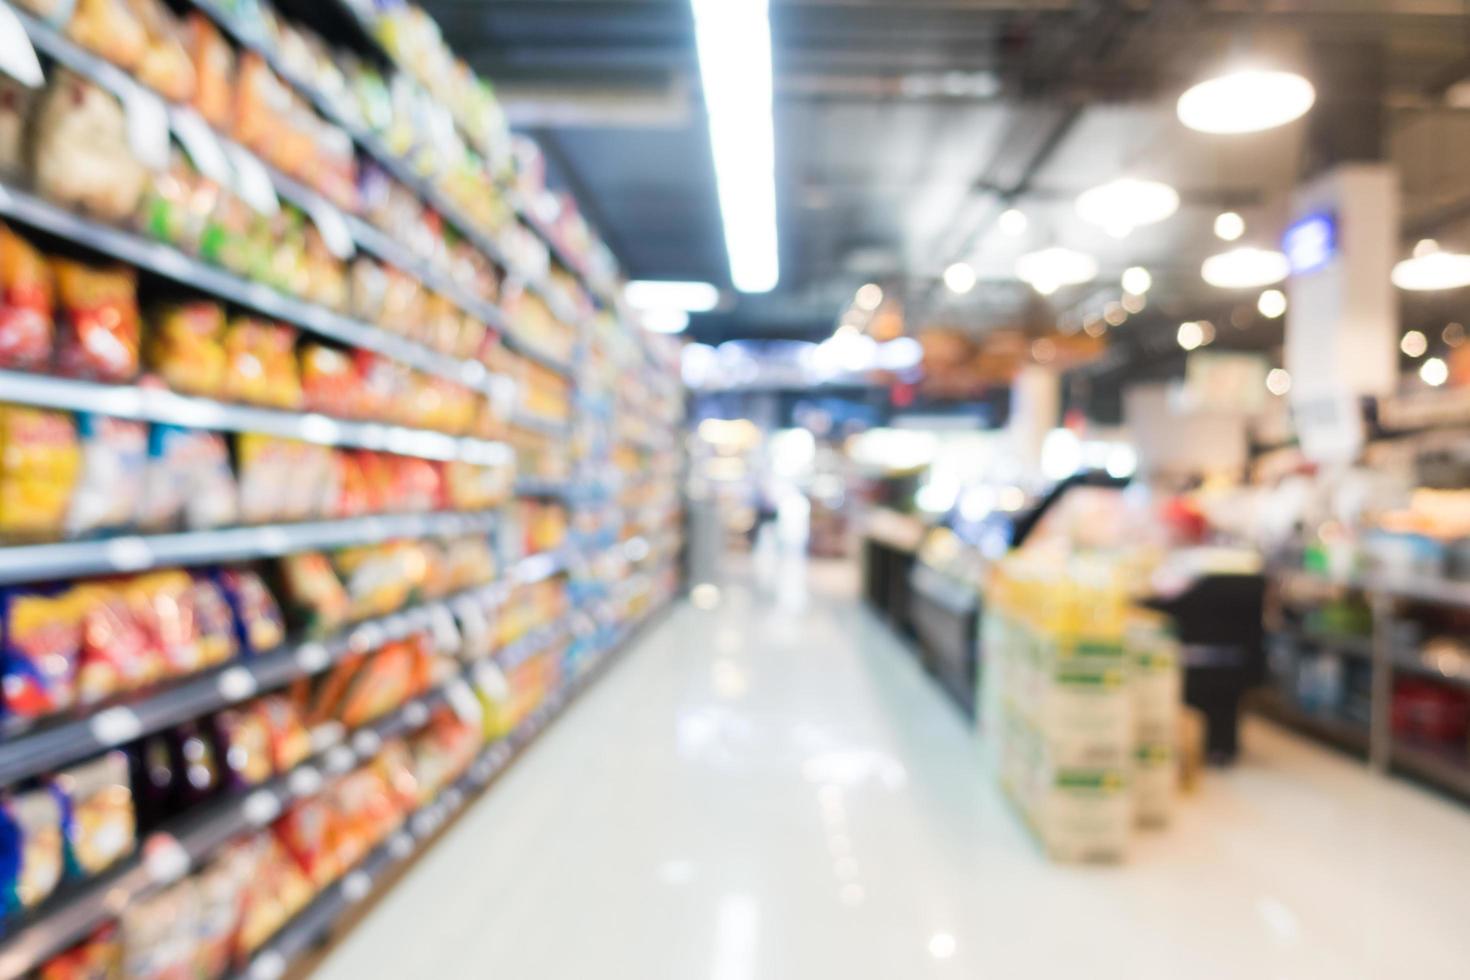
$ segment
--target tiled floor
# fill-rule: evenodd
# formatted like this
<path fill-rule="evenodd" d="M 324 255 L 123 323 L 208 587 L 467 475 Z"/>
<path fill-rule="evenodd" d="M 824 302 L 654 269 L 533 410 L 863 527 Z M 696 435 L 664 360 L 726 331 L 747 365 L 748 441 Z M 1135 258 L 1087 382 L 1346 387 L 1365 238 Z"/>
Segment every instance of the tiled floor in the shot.
<path fill-rule="evenodd" d="M 646 637 L 515 765 L 326 962 L 319 975 L 328 979 L 501 977 L 510 980 L 906 980 L 923 977 L 1333 980 L 1470 977 L 1470 810 L 1366 772 L 1363 767 L 1260 724 L 1248 729 L 1246 757 L 1234 771 L 1211 774 L 1169 830 L 1142 838 L 1130 863 L 1115 867 L 1058 867 L 1042 857 L 999 793 L 972 732 L 899 646 L 858 604 L 846 569 L 787 570 L 775 591 L 735 582 L 711 611 L 683 606 Z"/>

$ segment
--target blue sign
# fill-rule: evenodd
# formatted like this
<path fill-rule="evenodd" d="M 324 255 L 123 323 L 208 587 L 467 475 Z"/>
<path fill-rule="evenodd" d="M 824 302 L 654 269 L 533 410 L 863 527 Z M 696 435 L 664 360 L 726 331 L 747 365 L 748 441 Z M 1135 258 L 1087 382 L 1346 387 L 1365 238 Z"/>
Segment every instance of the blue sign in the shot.
<path fill-rule="evenodd" d="M 1336 215 L 1319 213 L 1303 217 L 1288 227 L 1283 236 L 1283 250 L 1287 257 L 1293 274 L 1300 275 L 1312 272 L 1325 267 L 1337 253 L 1338 233 Z"/>

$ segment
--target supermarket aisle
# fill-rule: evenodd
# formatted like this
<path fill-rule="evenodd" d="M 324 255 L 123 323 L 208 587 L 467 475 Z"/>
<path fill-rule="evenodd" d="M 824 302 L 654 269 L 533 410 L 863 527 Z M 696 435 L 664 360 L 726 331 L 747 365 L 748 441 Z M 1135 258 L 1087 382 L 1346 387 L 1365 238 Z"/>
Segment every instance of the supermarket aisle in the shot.
<path fill-rule="evenodd" d="M 1462 914 L 1464 882 L 1470 881 L 1470 815 L 1402 784 L 1370 778 L 1360 767 L 1262 726 L 1249 731 L 1247 764 L 1186 802 L 1177 827 L 1144 841 L 1125 868 L 1066 868 L 1046 863 L 1000 797 L 964 724 L 881 627 L 857 606 L 847 569 L 815 567 L 808 597 L 800 569 L 788 570 L 779 598 L 745 583 L 728 588 L 713 611 L 682 606 L 556 724 L 328 960 L 319 975 L 327 980 L 398 977 L 656 980 L 803 980 L 936 977 L 1275 978 L 1462 977 L 1470 946 Z"/>

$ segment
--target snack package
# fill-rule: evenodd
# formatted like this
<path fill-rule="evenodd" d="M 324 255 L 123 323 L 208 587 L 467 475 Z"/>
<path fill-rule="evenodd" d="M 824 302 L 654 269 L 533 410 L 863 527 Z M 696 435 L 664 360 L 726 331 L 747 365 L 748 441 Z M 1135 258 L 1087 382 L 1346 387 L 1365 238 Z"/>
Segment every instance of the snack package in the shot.
<path fill-rule="evenodd" d="M 247 845 L 229 847 L 196 876 L 196 930 L 190 978 L 208 979 L 227 976 L 232 961 L 236 938 L 243 920 L 248 889 L 257 859 L 258 846 Z"/>
<path fill-rule="evenodd" d="M 416 590 L 422 586 L 427 564 L 421 552 L 408 544 L 387 544 L 344 549 L 333 555 L 332 563 L 346 590 L 350 605 L 349 618 L 356 620 L 394 612 L 405 605 Z"/>
<path fill-rule="evenodd" d="M 175 781 L 175 804 L 183 808 L 192 807 L 218 794 L 224 786 L 226 779 L 216 744 L 204 729 L 203 722 L 190 722 L 182 725 L 173 733 L 172 740 Z"/>
<path fill-rule="evenodd" d="M 62 879 L 65 868 L 65 853 L 62 823 L 62 802 L 51 788 L 44 787 L 7 796 L 0 802 L 0 910 L 9 916 L 34 907 L 51 895 Z"/>
<path fill-rule="evenodd" d="M 132 853 L 137 841 L 137 825 L 129 777 L 129 763 L 125 753 L 114 751 L 92 761 L 72 768 L 57 775 L 53 783 L 63 802 L 63 824 L 69 865 L 81 876 L 92 876 L 100 873 Z"/>
<path fill-rule="evenodd" d="M 139 518 L 140 525 L 147 530 L 162 530 L 183 527 L 194 530 L 205 529 L 236 523 L 239 515 L 237 491 L 230 467 L 228 447 L 219 433 L 157 425 L 151 429 L 146 499 Z"/>
<path fill-rule="evenodd" d="M 301 351 L 301 378 L 305 407 L 309 410 L 341 418 L 352 418 L 358 415 L 361 404 L 361 380 L 357 374 L 355 363 L 350 355 L 334 348 L 319 344 L 307 344 Z"/>
<path fill-rule="evenodd" d="M 215 666 L 233 659 L 238 652 L 236 626 L 229 602 L 221 586 L 215 580 L 197 575 L 191 581 L 191 601 L 194 609 L 196 640 L 201 668 Z"/>
<path fill-rule="evenodd" d="M 123 975 L 130 980 L 186 980 L 193 977 L 192 967 L 200 906 L 194 878 L 185 878 L 160 891 L 129 903 L 123 911 L 121 918 L 122 945 L 124 954 Z"/>
<path fill-rule="evenodd" d="M 234 56 L 232 48 L 205 14 L 197 10 L 189 12 L 186 25 L 187 45 L 194 69 L 195 83 L 193 106 L 205 120 L 221 131 L 229 131 L 233 104 Z"/>
<path fill-rule="evenodd" d="M 222 195 L 220 187 L 199 173 L 195 163 L 179 145 L 173 144 L 170 148 L 168 165 L 164 170 L 149 174 L 135 223 L 144 234 L 193 254 L 203 251 L 205 234 Z"/>
<path fill-rule="evenodd" d="M 82 46 L 99 54 L 123 68 L 131 70 L 141 61 L 148 48 L 148 35 L 143 23 L 137 18 L 126 0 L 76 0 L 74 12 L 66 27 L 67 35 Z"/>
<path fill-rule="evenodd" d="M 186 571 L 174 569 L 141 575 L 128 581 L 122 588 L 135 617 L 147 632 L 160 660 L 162 673 L 168 676 L 183 676 L 196 672 L 205 666 L 200 648 L 197 615 L 194 600 L 194 582 Z"/>
<path fill-rule="evenodd" d="M 96 930 L 91 936 L 64 952 L 53 957 L 38 970 L 37 980 L 122 980 L 122 949 L 118 926 L 111 923 Z"/>
<path fill-rule="evenodd" d="M 280 818 L 275 828 L 276 836 L 287 853 L 296 863 L 317 889 L 325 887 L 345 869 L 337 863 L 329 846 L 330 823 L 334 814 L 325 801 L 326 791 L 319 796 L 303 800 L 294 805 Z"/>
<path fill-rule="evenodd" d="M 312 752 L 312 740 L 296 705 L 286 697 L 277 695 L 264 698 L 257 703 L 256 709 L 265 723 L 269 737 L 273 766 L 277 772 L 288 772 L 306 760 Z"/>
<path fill-rule="evenodd" d="M 78 698 L 83 705 L 95 704 L 121 693 L 136 690 L 157 682 L 167 675 L 166 664 L 156 639 L 140 616 L 140 610 L 130 603 L 125 582 L 103 582 L 77 587 L 83 603 L 82 622 L 82 641 L 77 673 Z"/>
<path fill-rule="evenodd" d="M 422 647 L 413 641 L 401 641 L 389 644 L 366 660 L 349 678 L 342 692 L 341 699 L 329 714 L 350 729 L 369 723 L 401 705 L 422 690 L 425 665 Z"/>
<path fill-rule="evenodd" d="M 332 856 L 332 863 L 339 868 L 350 868 L 362 860 L 373 847 L 388 836 L 401 822 L 403 815 L 397 796 L 382 772 L 373 766 L 367 766 L 346 774 L 329 787 L 326 793 L 326 802 L 333 815 L 329 823 L 328 848 Z"/>
<path fill-rule="evenodd" d="M 0 76 L 0 175 L 13 180 L 25 177 L 28 168 L 27 155 L 28 125 L 35 99 L 32 90 L 7 76 Z"/>
<path fill-rule="evenodd" d="M 128 750 L 133 771 L 134 802 L 140 830 L 145 835 L 162 825 L 175 813 L 176 770 L 174 754 L 169 733 L 161 733 L 145 738 Z"/>
<path fill-rule="evenodd" d="M 236 457 L 242 508 L 241 519 L 246 523 L 262 523 L 306 520 L 322 516 L 335 495 L 336 476 L 332 450 L 326 447 L 247 432 L 236 438 Z"/>
<path fill-rule="evenodd" d="M 150 318 L 150 340 L 147 348 L 149 365 L 172 390 L 185 394 L 216 397 L 224 396 L 229 362 L 223 340 L 226 324 L 224 311 L 220 304 L 208 300 L 167 305 L 155 310 Z"/>
<path fill-rule="evenodd" d="M 297 333 L 294 329 L 249 317 L 235 317 L 225 330 L 223 343 L 226 363 L 224 394 L 227 398 L 252 404 L 285 409 L 298 409 L 302 402 L 301 384 L 295 352 Z"/>
<path fill-rule="evenodd" d="M 67 70 L 52 70 L 49 85 L 37 109 L 33 133 L 34 180 L 38 191 L 49 199 L 111 221 L 123 221 L 135 213 L 147 181 L 147 170 L 137 161 L 128 142 L 126 115 L 115 95 Z"/>
<path fill-rule="evenodd" d="M 214 578 L 223 591 L 232 611 L 239 648 L 248 655 L 264 653 L 279 647 L 285 640 L 285 624 L 280 608 L 274 596 L 256 572 L 244 568 L 220 570 Z"/>
<path fill-rule="evenodd" d="M 213 724 L 220 757 L 224 761 L 227 783 L 231 788 L 240 789 L 261 785 L 275 774 L 270 728 L 266 716 L 252 706 L 224 710 L 214 717 Z"/>
<path fill-rule="evenodd" d="M 110 382 L 126 382 L 136 377 L 140 368 L 140 318 L 137 302 L 137 271 L 126 266 L 99 267 L 59 257 L 53 261 L 60 311 L 56 362 L 60 372 L 69 377 Z"/>
<path fill-rule="evenodd" d="M 413 755 L 406 742 L 399 737 L 384 743 L 370 764 L 381 776 L 391 791 L 399 810 L 405 813 L 425 803 L 413 766 Z"/>
<path fill-rule="evenodd" d="M 15 406 L 0 406 L 0 537 L 43 538 L 59 536 L 64 529 L 66 516 L 81 466 L 81 457 L 74 420 L 65 413 Z"/>
<path fill-rule="evenodd" d="M 328 559 L 320 552 L 303 552 L 283 557 L 278 563 L 283 598 L 291 621 L 298 624 L 305 635 L 321 636 L 337 631 L 347 623 L 352 613 L 352 602 Z"/>
<path fill-rule="evenodd" d="M 83 412 L 77 416 L 76 424 L 81 447 L 81 474 L 72 494 L 66 528 L 68 534 L 76 536 L 95 531 L 125 528 L 135 523 L 145 493 L 148 464 L 148 428 L 144 423 L 107 417 Z"/>
<path fill-rule="evenodd" d="M 172 102 L 186 103 L 192 98 L 195 88 L 195 71 L 183 38 L 183 28 L 172 12 L 158 0 L 125 0 L 127 6 L 143 29 L 146 37 L 146 45 L 134 69 L 134 76 L 141 82 Z"/>
<path fill-rule="evenodd" d="M 245 901 L 245 915 L 239 931 L 238 948 L 241 955 L 250 955 L 294 915 L 308 903 L 315 892 L 312 882 L 282 844 L 277 834 L 269 834 L 260 838 Z"/>
<path fill-rule="evenodd" d="M 0 369 L 38 371 L 49 365 L 54 349 L 54 291 L 50 267 L 44 256 L 27 241 L 0 222 Z M 4 88 L 0 88 L 0 106 L 6 97 Z M 0 146 L 4 145 L 4 136 L 0 133 Z M 0 159 L 0 173 L 5 164 Z"/>
<path fill-rule="evenodd" d="M 24 719 L 44 717 L 70 708 L 77 700 L 76 673 L 82 643 L 82 607 L 76 590 L 42 591 L 31 589 L 0 589 L 0 639 L 4 655 L 0 659 L 0 681 L 3 685 L 4 707 L 6 716 Z"/>

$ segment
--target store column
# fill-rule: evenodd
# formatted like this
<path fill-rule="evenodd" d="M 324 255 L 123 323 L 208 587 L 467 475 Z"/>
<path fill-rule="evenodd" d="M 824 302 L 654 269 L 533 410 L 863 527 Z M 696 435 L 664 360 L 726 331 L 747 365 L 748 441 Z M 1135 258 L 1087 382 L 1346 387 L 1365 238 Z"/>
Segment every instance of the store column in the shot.
<path fill-rule="evenodd" d="M 1028 479 L 1034 479 L 1041 474 L 1042 447 L 1048 433 L 1058 426 L 1061 407 L 1061 385 L 1059 373 L 1054 369 L 1037 365 L 1027 365 L 1020 370 L 1013 382 L 1008 432 L 1016 458 L 1020 461 L 1022 471 Z"/>

